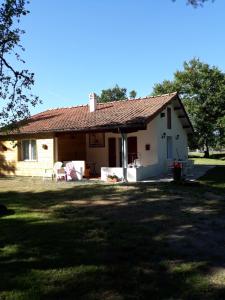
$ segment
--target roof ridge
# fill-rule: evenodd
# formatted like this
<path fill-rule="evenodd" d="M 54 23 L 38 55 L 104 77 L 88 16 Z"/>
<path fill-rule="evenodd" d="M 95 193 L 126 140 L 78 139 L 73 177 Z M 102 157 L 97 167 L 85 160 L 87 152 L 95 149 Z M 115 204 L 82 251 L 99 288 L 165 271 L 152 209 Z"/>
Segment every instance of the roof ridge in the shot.
<path fill-rule="evenodd" d="M 114 103 L 132 101 L 138 100 L 142 100 L 150 98 L 154 98 L 168 96 L 177 94 L 177 92 L 175 92 L 171 93 L 161 94 L 153 96 L 148 96 L 136 98 L 130 98 L 121 100 L 117 100 L 106 102 L 97 102 L 98 105 L 100 105 Z M 78 105 L 63 107 L 48 108 L 48 109 L 34 115 L 32 116 L 35 116 L 39 114 L 41 114 L 45 112 L 54 110 L 69 109 L 74 108 L 85 107 L 89 105 L 87 104 L 80 104 Z"/>
<path fill-rule="evenodd" d="M 162 97 L 166 96 L 175 95 L 179 93 L 176 91 L 175 92 L 162 94 L 157 95 L 153 96 L 148 96 L 148 98 Z"/>
<path fill-rule="evenodd" d="M 102 104 L 100 105 L 105 104 L 119 102 L 124 102 L 128 101 L 141 100 L 143 99 L 154 98 L 168 96 L 176 95 L 177 93 L 178 92 L 173 92 L 171 93 L 161 94 L 153 96 L 148 96 L 136 98 L 132 99 L 134 98 L 123 99 L 121 100 L 117 100 L 106 102 L 99 102 L 96 104 Z"/>

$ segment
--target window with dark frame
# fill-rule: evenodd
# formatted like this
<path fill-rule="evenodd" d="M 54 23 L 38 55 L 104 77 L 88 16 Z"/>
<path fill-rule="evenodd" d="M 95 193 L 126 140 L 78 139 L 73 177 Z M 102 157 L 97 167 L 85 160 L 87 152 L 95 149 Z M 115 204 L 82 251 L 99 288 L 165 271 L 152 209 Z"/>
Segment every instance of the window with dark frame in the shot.
<path fill-rule="evenodd" d="M 22 140 L 22 160 L 27 161 L 32 161 L 37 160 L 37 151 L 36 140 Z"/>
<path fill-rule="evenodd" d="M 167 129 L 171 129 L 171 108 L 169 107 L 167 107 Z"/>

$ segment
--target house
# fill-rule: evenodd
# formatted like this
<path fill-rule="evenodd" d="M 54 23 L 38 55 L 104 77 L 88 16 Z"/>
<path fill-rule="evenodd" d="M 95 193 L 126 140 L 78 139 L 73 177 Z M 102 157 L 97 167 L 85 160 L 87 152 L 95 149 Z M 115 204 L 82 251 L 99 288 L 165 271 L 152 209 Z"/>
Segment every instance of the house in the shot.
<path fill-rule="evenodd" d="M 95 93 L 89 95 L 89 105 L 84 105 L 67 108 L 50 109 L 33 116 L 17 130 L 7 134 L 2 133 L 0 137 L 0 147 L 1 173 L 6 175 L 35 176 L 42 176 L 45 170 L 52 167 L 56 161 L 85 161 L 104 181 L 108 175 L 115 175 L 126 180 L 133 182 L 167 172 L 167 160 L 179 159 L 186 160 L 188 155 L 187 144 L 188 134 L 193 134 L 193 128 L 182 103 L 177 93 L 166 94 L 154 97 L 149 97 L 103 103 L 97 103 Z"/>

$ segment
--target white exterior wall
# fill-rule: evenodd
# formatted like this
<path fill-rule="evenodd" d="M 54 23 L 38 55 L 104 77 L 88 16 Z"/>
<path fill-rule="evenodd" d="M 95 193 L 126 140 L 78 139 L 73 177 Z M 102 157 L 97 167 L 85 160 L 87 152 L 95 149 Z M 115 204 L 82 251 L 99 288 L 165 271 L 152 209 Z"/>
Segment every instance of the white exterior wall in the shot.
<path fill-rule="evenodd" d="M 137 138 L 137 152 L 140 159 L 141 165 L 146 166 L 158 163 L 157 142 L 157 137 L 155 133 L 157 124 L 156 120 L 154 120 L 147 125 L 147 130 L 140 130 L 136 132 L 127 134 L 127 137 L 136 136 Z M 105 133 L 105 147 L 93 148 L 89 147 L 89 137 L 87 133 L 86 138 L 86 157 L 87 162 L 96 162 L 96 169 L 100 174 L 101 167 L 108 167 L 108 138 L 112 137 L 116 137 L 116 146 L 117 154 L 116 152 L 117 167 L 119 167 L 119 140 L 122 136 L 120 134 L 112 133 Z M 145 145 L 150 143 L 150 150 L 145 150 Z"/>
<path fill-rule="evenodd" d="M 173 152 L 172 159 L 177 159 L 186 160 L 188 157 L 188 147 L 187 134 L 182 125 L 177 113 L 174 109 L 173 104 L 167 106 L 171 108 L 171 129 L 167 129 L 167 108 L 163 112 L 165 113 L 165 117 L 161 118 L 160 114 L 152 121 L 148 125 L 146 130 L 140 130 L 140 131 L 128 134 L 127 136 L 137 136 L 137 147 L 138 155 L 140 159 L 142 167 L 136 168 L 127 168 L 127 177 L 128 181 L 138 181 L 150 177 L 159 175 L 167 172 L 167 136 L 171 136 L 173 143 Z M 119 168 L 119 147 L 117 143 L 117 168 L 108 168 L 108 137 L 115 137 L 119 138 L 120 134 L 109 134 L 111 133 L 105 135 L 105 148 L 94 148 L 90 149 L 87 142 L 87 158 L 91 160 L 92 159 L 96 162 L 98 172 L 102 166 L 101 176 L 104 181 L 107 177 L 107 175 L 117 175 L 120 179 L 123 173 L 121 168 Z M 145 145 L 150 143 L 150 151 L 145 151 Z M 165 133 L 165 138 L 162 138 L 163 133 Z M 180 138 L 177 138 L 178 134 Z"/>
<path fill-rule="evenodd" d="M 167 129 L 167 110 L 166 108 L 163 112 L 165 113 L 165 117 L 161 118 L 160 114 L 156 117 L 157 123 L 157 133 L 158 147 L 159 165 L 160 173 L 164 173 L 166 169 L 167 163 L 167 136 L 171 136 L 172 137 L 173 145 L 173 159 L 179 160 L 177 159 L 186 160 L 188 157 L 188 143 L 187 134 L 181 123 L 177 113 L 174 110 L 173 104 L 172 104 L 167 107 L 171 107 L 171 129 Z M 165 138 L 162 138 L 163 133 L 167 133 L 166 134 Z M 179 135 L 179 139 L 176 139 L 177 135 Z"/>
<path fill-rule="evenodd" d="M 128 134 L 128 138 L 130 136 L 137 136 L 137 145 L 138 157 L 140 157 L 141 165 L 144 166 L 152 165 L 158 163 L 157 141 L 157 137 L 155 133 L 157 129 L 157 123 L 155 119 L 147 125 L 147 129 L 146 130 L 142 130 L 132 134 Z M 146 150 L 145 147 L 146 144 L 150 144 L 150 150 Z"/>
<path fill-rule="evenodd" d="M 135 182 L 140 181 L 147 178 L 154 176 L 159 173 L 158 168 L 158 164 L 152 164 L 154 165 L 143 166 L 136 168 L 127 168 L 127 181 L 130 182 Z M 101 170 L 101 180 L 106 181 L 108 175 L 115 175 L 120 179 L 122 180 L 123 178 L 123 168 L 114 168 L 102 167 Z"/>

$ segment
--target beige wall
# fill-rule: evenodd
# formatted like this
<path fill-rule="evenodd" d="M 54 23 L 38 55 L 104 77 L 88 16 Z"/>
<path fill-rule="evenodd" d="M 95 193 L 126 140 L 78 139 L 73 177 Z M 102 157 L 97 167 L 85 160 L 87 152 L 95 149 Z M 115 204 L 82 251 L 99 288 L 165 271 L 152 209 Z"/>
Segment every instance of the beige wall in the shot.
<path fill-rule="evenodd" d="M 48 168 L 52 168 L 54 163 L 54 142 L 53 138 L 38 138 L 37 141 L 37 161 L 20 161 L 19 154 L 19 149 L 15 144 L 19 141 L 10 142 L 12 141 L 7 141 L 1 142 L 8 148 L 5 152 L 2 148 L 0 152 L 1 162 L 0 169 L 2 175 L 13 175 L 13 174 L 21 176 L 43 176 L 44 170 Z M 47 145 L 47 149 L 43 149 L 42 145 Z"/>
<path fill-rule="evenodd" d="M 147 130 L 140 130 L 136 132 L 127 134 L 127 137 L 136 136 L 137 138 L 137 148 L 138 156 L 140 159 L 142 165 L 145 166 L 152 164 L 158 163 L 157 146 L 157 136 L 155 135 L 157 122 L 154 120 L 147 126 Z M 97 148 L 93 148 L 89 146 L 89 136 L 90 135 L 86 134 L 86 162 L 96 162 L 96 170 L 100 173 L 101 167 L 108 167 L 108 140 L 111 136 L 116 138 L 116 145 L 117 153 L 116 151 L 117 165 L 115 166 L 119 167 L 119 140 L 122 136 L 120 134 L 112 133 L 105 133 L 105 147 Z M 150 150 L 145 150 L 145 145 L 150 143 Z"/>
<path fill-rule="evenodd" d="M 105 147 L 93 147 L 93 148 L 89 146 L 89 134 L 86 134 L 86 162 L 89 163 L 89 162 L 94 163 L 92 162 L 96 163 L 96 169 L 99 174 L 100 172 L 100 168 L 104 166 L 108 166 L 108 139 L 109 137 L 113 137 L 117 138 L 116 144 L 117 154 L 116 152 L 117 162 L 117 166 L 119 166 L 119 139 L 120 135 L 119 134 L 109 133 L 105 133 Z"/>

